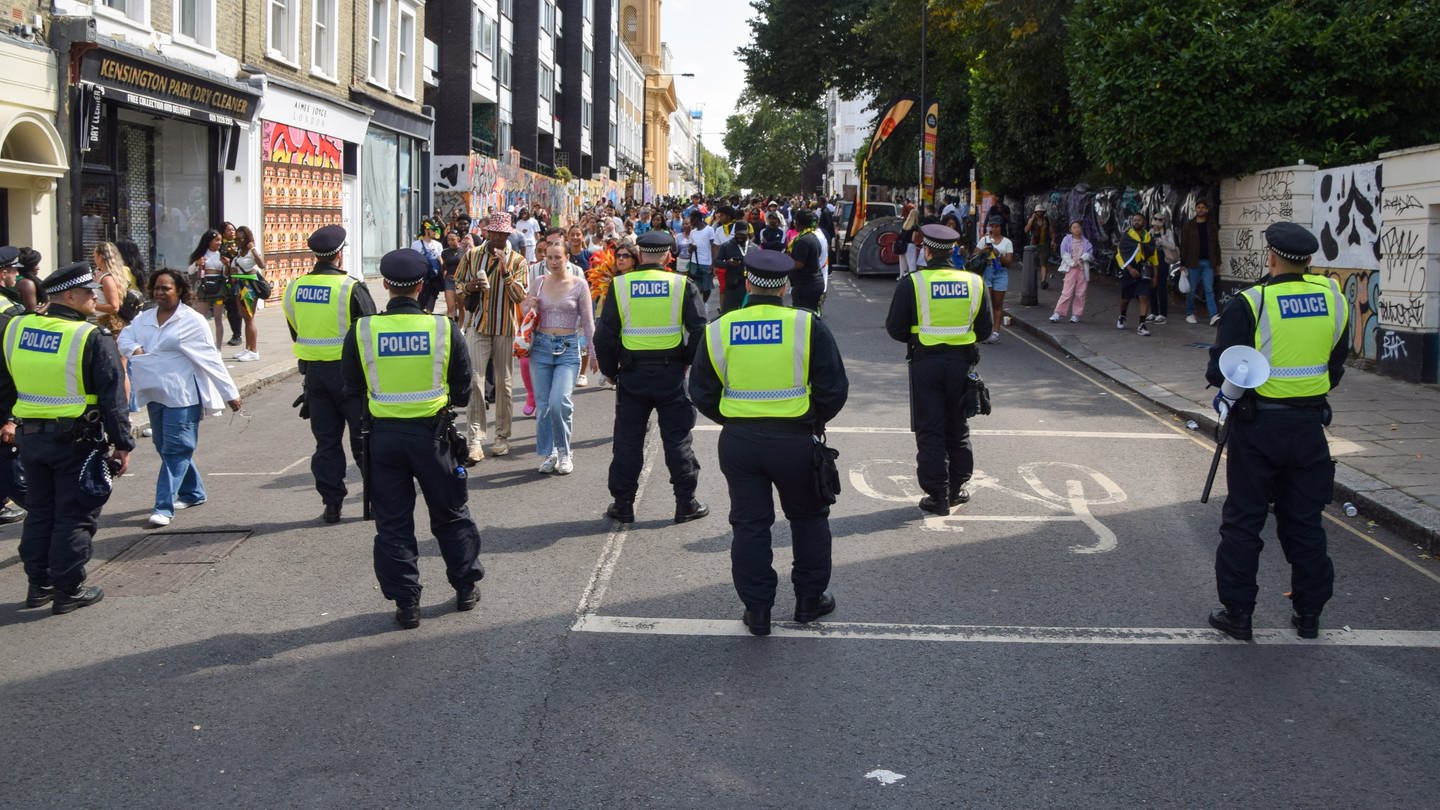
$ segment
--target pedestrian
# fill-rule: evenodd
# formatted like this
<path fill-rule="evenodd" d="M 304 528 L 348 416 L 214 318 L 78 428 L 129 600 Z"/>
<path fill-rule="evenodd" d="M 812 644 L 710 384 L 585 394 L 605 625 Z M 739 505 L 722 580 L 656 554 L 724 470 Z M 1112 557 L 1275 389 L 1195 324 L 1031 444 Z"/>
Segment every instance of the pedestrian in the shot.
<path fill-rule="evenodd" d="M 765 227 L 760 230 L 758 237 L 758 248 L 766 250 L 770 250 L 780 252 L 785 250 L 785 226 L 777 210 L 771 210 L 766 216 Z"/>
<path fill-rule="evenodd" d="M 231 339 L 225 343 L 229 346 L 239 346 L 242 342 L 242 319 L 239 308 L 238 298 L 231 294 L 233 287 L 229 283 L 230 265 L 239 254 L 238 247 L 238 229 L 233 223 L 225 221 L 219 230 L 221 237 L 220 251 L 225 261 L 227 286 L 227 293 L 224 300 L 225 314 L 231 330 Z"/>
<path fill-rule="evenodd" d="M 993 325 L 991 333 L 982 342 L 989 344 L 999 343 L 1000 331 L 1004 318 L 1004 299 L 1008 289 L 1009 271 L 1014 259 L 1013 241 L 1003 235 L 1006 219 L 996 212 L 987 216 L 987 234 L 980 239 L 976 246 L 976 255 L 982 257 L 984 287 L 990 294 Z"/>
<path fill-rule="evenodd" d="M 1070 224 L 1068 233 L 1062 240 L 1059 248 L 1060 262 L 1059 272 L 1064 276 L 1062 291 L 1050 318 L 1050 322 L 1059 322 L 1068 310 L 1071 323 L 1079 323 L 1084 311 L 1091 263 L 1093 259 L 1093 247 L 1083 233 L 1083 224 L 1078 220 L 1073 220 Z"/>
<path fill-rule="evenodd" d="M 1168 322 L 1169 288 L 1170 269 L 1178 263 L 1179 251 L 1173 231 L 1170 227 L 1167 215 L 1162 213 L 1155 216 L 1151 223 L 1151 237 L 1155 244 L 1157 263 L 1149 294 L 1150 308 L 1149 323 L 1162 325 Z"/>
<path fill-rule="evenodd" d="M 23 302 L 28 313 L 44 312 L 47 304 L 42 283 L 38 276 L 38 269 L 43 259 L 39 251 L 23 246 L 18 252 L 19 271 L 15 283 L 15 290 Z"/>
<path fill-rule="evenodd" d="M 1214 292 L 1215 268 L 1220 265 L 1221 257 L 1218 225 L 1209 219 L 1209 204 L 1202 200 L 1195 203 L 1195 217 L 1182 226 L 1180 238 L 1180 262 L 1184 272 L 1189 273 L 1190 291 L 1186 298 L 1186 322 L 1192 324 L 1198 323 L 1195 317 L 1196 297 L 1203 295 L 1207 310 L 1210 314 L 1209 325 L 1214 326 L 1219 323 L 1220 315 Z"/>
<path fill-rule="evenodd" d="M 523 240 L 523 249 L 525 261 L 530 264 L 536 261 L 536 253 L 541 226 L 537 219 L 533 218 L 530 211 L 527 207 L 522 207 L 519 212 L 518 219 L 513 225 L 513 233 L 519 235 Z"/>
<path fill-rule="evenodd" d="M 107 465 L 111 476 L 124 475 L 133 446 L 121 367 L 115 342 L 105 328 L 86 322 L 95 312 L 98 284 L 87 261 L 56 269 L 41 283 L 49 302 L 47 313 L 15 316 L 5 328 L 0 380 L 0 444 L 18 445 L 28 490 L 19 554 L 29 583 L 25 607 L 36 608 L 52 602 L 52 613 L 64 614 L 102 600 L 102 588 L 85 585 L 86 571 L 101 510 L 109 497 L 109 486 L 97 487 L 89 476 L 80 482 L 87 463 Z"/>
<path fill-rule="evenodd" d="M 213 323 L 216 346 L 224 345 L 224 326 L 226 314 L 226 302 L 230 294 L 229 275 L 229 258 L 221 252 L 222 240 L 219 230 L 209 229 L 202 235 L 195 249 L 190 255 L 189 265 L 192 276 L 196 280 L 197 298 L 201 306 L 209 310 Z"/>
<path fill-rule="evenodd" d="M 965 405 L 971 384 L 969 373 L 979 361 L 977 334 L 990 334 L 993 320 L 982 278 L 971 272 L 949 266 L 950 255 L 961 235 L 947 226 L 932 224 L 921 227 L 925 251 L 920 268 L 897 284 L 886 320 L 886 331 L 893 339 L 906 344 L 911 396 L 911 427 L 917 443 L 917 479 L 924 494 L 918 505 L 923 511 L 942 516 L 971 499 L 967 485 L 973 474 L 974 460 Z"/>
<path fill-rule="evenodd" d="M 468 510 L 465 468 L 456 463 L 450 442 L 452 407 L 464 407 L 472 392 L 470 361 L 458 326 L 447 317 L 423 312 L 417 297 L 430 269 L 427 260 L 415 250 L 397 249 L 383 255 L 378 266 L 390 299 L 383 314 L 360 317 L 345 339 L 341 360 L 345 396 L 366 413 L 370 423 L 367 451 L 370 499 L 376 524 L 373 552 L 374 570 L 383 596 L 396 604 L 395 620 L 402 628 L 415 629 L 420 623 L 418 549 L 413 518 L 417 483 L 428 512 L 431 534 L 436 538 L 459 611 L 471 611 L 480 599 L 478 584 L 485 572 L 478 559 L 481 536 Z"/>
<path fill-rule="evenodd" d="M 716 243 L 721 241 L 713 226 L 706 224 L 704 216 L 697 211 L 691 215 L 691 228 L 689 236 L 691 247 L 691 259 L 686 272 L 705 302 L 708 302 L 709 293 L 713 286 L 713 261 Z M 641 257 L 645 260 L 652 257 Z"/>
<path fill-rule="evenodd" d="M 639 266 L 629 271 L 617 251 L 616 275 L 603 304 L 593 340 L 602 374 L 616 382 L 616 405 L 608 486 L 613 499 L 605 516 L 624 524 L 635 521 L 634 502 L 643 465 L 643 450 L 651 413 L 655 411 L 676 505 L 674 519 L 677 524 L 708 516 L 709 508 L 695 498 L 700 467 L 691 445 L 696 412 L 685 391 L 685 375 L 695 355 L 705 320 L 698 290 L 686 277 L 666 272 L 663 264 L 674 242 L 667 232 L 650 232 L 638 240 Z"/>
<path fill-rule="evenodd" d="M 721 292 L 720 315 L 739 308 L 743 305 L 745 294 L 744 259 L 750 252 L 759 249 L 750 239 L 751 229 L 749 222 L 740 221 L 735 224 L 732 238 L 720 246 L 716 261 L 717 274 L 723 272 L 724 283 Z"/>
<path fill-rule="evenodd" d="M 1028 245 L 1036 247 L 1034 252 L 1040 289 L 1049 289 L 1049 256 L 1052 243 L 1050 224 L 1044 204 L 1037 204 L 1023 229 Z"/>
<path fill-rule="evenodd" d="M 264 258 L 249 226 L 240 226 L 237 230 L 236 255 L 231 261 L 231 294 L 237 298 L 244 329 L 244 349 L 235 356 L 236 362 L 254 362 L 260 359 L 258 352 L 258 333 L 255 321 L 255 312 L 259 303 L 255 285 L 265 270 Z"/>
<path fill-rule="evenodd" d="M 747 304 L 724 315 L 706 329 L 699 362 L 692 370 L 688 388 L 702 414 L 721 425 L 718 460 L 730 494 L 731 566 L 733 584 L 744 607 L 742 622 L 754 636 L 769 635 L 778 579 L 773 567 L 772 530 L 775 519 L 773 490 L 778 492 L 783 513 L 788 520 L 794 557 L 791 578 L 796 597 L 794 620 L 806 624 L 834 611 L 835 599 L 828 591 L 831 572 L 831 533 L 828 521 L 829 501 L 821 496 L 816 457 L 826 424 L 838 414 L 848 397 L 848 382 L 838 348 L 825 322 L 809 310 L 784 307 L 783 298 L 794 264 L 781 253 L 759 250 L 746 255 Z"/>
<path fill-rule="evenodd" d="M 1331 410 L 1325 395 L 1339 383 L 1345 370 L 1349 305 L 1335 280 L 1306 272 L 1319 243 L 1312 233 L 1296 223 L 1278 222 L 1265 229 L 1267 276 L 1232 300 L 1222 314 L 1206 374 L 1208 383 L 1218 387 L 1225 381 L 1218 362 L 1225 350 L 1236 345 L 1257 348 L 1270 363 L 1269 379 L 1234 402 L 1218 393 L 1213 404 L 1223 417 L 1228 411 L 1227 488 L 1215 564 L 1218 598 L 1223 605 L 1208 616 L 1210 625 L 1240 640 L 1252 639 L 1252 619 L 1258 592 L 1256 579 L 1263 542 L 1261 534 L 1273 504 L 1278 539 L 1291 569 L 1292 624 L 1301 638 L 1317 638 L 1320 614 L 1333 593 L 1334 572 L 1321 515 L 1333 492 L 1334 466 L 1324 429 L 1330 422 Z"/>
<path fill-rule="evenodd" d="M 445 247 L 441 253 L 442 288 L 446 307 L 445 311 L 448 317 L 453 320 L 457 319 L 457 308 L 454 276 L 464 252 L 461 247 L 462 236 L 452 230 L 445 237 Z M 468 241 L 468 233 L 464 239 Z"/>
<path fill-rule="evenodd" d="M 593 340 L 595 326 L 588 285 L 585 280 L 567 260 L 565 246 L 558 242 L 546 246 L 544 264 L 547 271 L 532 283 L 521 310 L 538 313 L 530 353 L 530 364 L 536 400 L 536 449 L 541 461 L 539 473 L 569 475 L 574 469 L 571 441 L 573 429 L 573 392 L 584 358 L 582 343 Z M 655 233 L 669 234 L 662 226 Z"/>
<path fill-rule="evenodd" d="M 409 245 L 411 249 L 421 254 L 427 262 L 428 272 L 420 290 L 419 301 L 422 308 L 427 313 L 433 311 L 436 302 L 443 288 L 443 248 L 440 242 L 435 238 L 438 234 L 438 226 L 427 219 L 423 222 L 415 240 Z"/>
<path fill-rule="evenodd" d="M 345 484 L 346 460 L 342 444 L 347 428 L 352 457 L 358 465 L 362 459 L 360 424 L 363 409 L 360 402 L 345 398 L 340 363 L 345 336 L 355 321 L 376 311 L 368 288 L 342 270 L 347 234 L 339 225 L 325 225 L 311 234 L 306 243 L 316 259 L 311 272 L 296 279 L 285 288 L 283 306 L 303 382 L 302 418 L 308 418 L 316 445 L 310 468 L 323 503 L 322 520 L 333 525 L 340 520 L 343 500 L 349 492 Z"/>
<path fill-rule="evenodd" d="M 153 528 L 168 526 L 178 510 L 201 506 L 208 498 L 193 456 L 197 445 L 200 423 L 206 412 L 218 410 L 225 405 L 238 412 L 242 405 L 240 394 L 211 337 L 204 317 L 187 305 L 191 289 L 183 274 L 167 267 L 152 273 L 148 293 L 156 306 L 143 311 L 119 335 L 118 348 L 122 357 L 128 358 L 134 402 L 146 406 L 154 444 L 160 459 L 154 504 L 147 524 Z"/>
<path fill-rule="evenodd" d="M 825 278 L 821 264 L 822 250 L 813 212 L 797 208 L 794 212 L 794 221 L 799 232 L 789 241 L 787 251 L 793 261 L 794 268 L 788 279 L 793 306 L 807 309 L 819 314 L 823 305 L 825 286 Z"/>
<path fill-rule="evenodd" d="M 23 474 L 17 475 L 17 450 L 13 444 L 0 445 L 0 525 L 7 525 L 23 520 L 26 513 L 20 505 L 24 499 Z M 16 288 L 20 265 L 20 249 L 9 245 L 0 247 L 0 336 L 3 336 L 9 321 L 27 312 L 26 303 Z"/>
<path fill-rule="evenodd" d="M 497 211 L 486 221 L 485 242 L 468 253 L 457 271 L 457 288 L 466 296 L 464 321 L 467 349 L 470 357 L 473 391 L 467 408 L 466 425 L 469 459 L 474 462 L 482 461 L 490 426 L 485 391 L 486 366 L 492 369 L 495 387 L 495 414 L 491 455 L 502 456 L 509 454 L 513 414 L 514 338 L 520 323 L 519 305 L 525 299 L 528 267 L 523 253 L 514 249 L 510 241 L 514 229 L 509 214 Z"/>
<path fill-rule="evenodd" d="M 135 279 L 122 260 L 118 249 L 114 243 L 105 241 L 96 244 L 92 258 L 96 280 L 101 284 L 96 306 L 96 322 L 109 330 L 112 336 L 117 335 L 127 322 L 119 315 L 128 290 L 136 288 Z"/>
<path fill-rule="evenodd" d="M 1123 331 L 1126 327 L 1128 308 L 1132 299 L 1138 302 L 1140 321 L 1136 329 L 1138 335 L 1147 337 L 1151 335 L 1147 323 L 1150 313 L 1150 290 L 1158 271 L 1158 258 L 1156 246 L 1152 236 L 1146 225 L 1146 216 L 1138 212 L 1132 215 L 1129 229 L 1121 236 L 1116 254 L 1116 264 L 1120 266 L 1121 278 L 1120 291 L 1121 295 L 1120 312 L 1116 322 L 1116 328 Z"/>

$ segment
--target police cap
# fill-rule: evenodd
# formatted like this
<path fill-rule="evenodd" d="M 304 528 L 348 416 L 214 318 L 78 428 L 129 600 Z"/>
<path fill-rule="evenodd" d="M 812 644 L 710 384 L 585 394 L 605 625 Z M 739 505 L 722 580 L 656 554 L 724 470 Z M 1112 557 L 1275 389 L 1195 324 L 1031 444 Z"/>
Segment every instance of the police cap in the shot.
<path fill-rule="evenodd" d="M 653 229 L 637 237 L 636 244 L 640 252 L 646 254 L 659 254 L 668 253 L 674 245 L 674 239 L 667 229 L 655 230 Z"/>
<path fill-rule="evenodd" d="M 420 252 L 409 248 L 403 248 L 390 251 L 383 255 L 379 264 L 379 271 L 386 283 L 392 287 L 410 287 L 418 285 L 423 281 L 428 270 L 428 262 Z"/>
<path fill-rule="evenodd" d="M 778 288 L 784 285 L 794 267 L 794 260 L 786 253 L 770 250 L 757 250 L 747 255 L 744 260 L 746 280 L 757 287 L 771 289 Z"/>
<path fill-rule="evenodd" d="M 1271 224 L 1263 233 L 1270 250 L 1281 258 L 1297 264 L 1304 264 L 1319 248 L 1318 240 L 1309 230 L 1293 222 L 1284 221 Z"/>
<path fill-rule="evenodd" d="M 10 268 L 19 266 L 19 260 L 20 252 L 18 248 L 7 245 L 5 246 L 0 246 L 0 268 Z"/>
<path fill-rule="evenodd" d="M 41 282 L 41 286 L 47 295 L 57 294 L 72 289 L 78 288 L 99 289 L 101 285 L 96 281 L 90 263 L 82 261 L 63 266 L 49 275 Z"/>
<path fill-rule="evenodd" d="M 959 233 L 950 227 L 938 224 L 928 224 L 921 228 L 922 238 L 926 247 L 937 250 L 951 250 L 960 237 Z"/>
<path fill-rule="evenodd" d="M 332 257 L 339 253 L 345 245 L 347 234 L 343 227 L 334 224 L 321 227 L 312 233 L 307 241 L 308 248 L 318 257 L 323 258 Z"/>

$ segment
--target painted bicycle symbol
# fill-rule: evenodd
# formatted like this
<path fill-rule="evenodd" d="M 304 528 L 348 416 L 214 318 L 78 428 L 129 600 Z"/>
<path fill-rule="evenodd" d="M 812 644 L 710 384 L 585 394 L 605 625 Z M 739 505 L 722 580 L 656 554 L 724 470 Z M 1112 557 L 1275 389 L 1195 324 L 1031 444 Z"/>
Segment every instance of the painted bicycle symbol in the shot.
<path fill-rule="evenodd" d="M 947 516 L 926 516 L 921 527 L 933 531 L 964 531 L 964 523 L 991 522 L 1051 523 L 1079 522 L 1095 534 L 1096 542 L 1090 545 L 1074 545 L 1068 550 L 1077 554 L 1096 554 L 1114 550 L 1118 544 L 1117 536 L 1093 515 L 1090 507 L 1124 502 L 1128 496 L 1112 479 L 1097 470 L 1071 462 L 1043 461 L 1023 464 L 1018 467 L 1019 478 L 1030 488 L 1029 492 L 1005 485 L 999 479 L 977 469 L 968 485 L 975 501 L 987 503 L 994 499 L 978 497 L 981 492 L 999 493 L 1042 509 L 1042 514 L 970 514 L 964 506 Z M 888 502 L 913 504 L 924 495 L 916 480 L 912 462 L 871 458 L 850 469 L 850 482 L 856 491 L 868 497 Z"/>

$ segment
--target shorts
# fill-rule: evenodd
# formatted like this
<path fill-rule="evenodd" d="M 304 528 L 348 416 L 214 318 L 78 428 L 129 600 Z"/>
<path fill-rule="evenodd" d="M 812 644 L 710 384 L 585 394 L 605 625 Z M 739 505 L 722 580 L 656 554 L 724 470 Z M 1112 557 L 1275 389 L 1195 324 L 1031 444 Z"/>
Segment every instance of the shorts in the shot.
<path fill-rule="evenodd" d="M 1126 270 L 1121 280 L 1121 299 L 1126 300 L 1147 297 L 1150 293 L 1152 284 L 1151 279 L 1131 277 Z"/>
<path fill-rule="evenodd" d="M 712 266 L 691 261 L 688 265 L 687 275 L 695 282 L 699 291 L 703 294 L 710 293 L 713 289 L 714 276 Z"/>
<path fill-rule="evenodd" d="M 1002 265 L 993 262 L 984 272 L 983 277 L 986 288 L 995 292 L 1004 292 L 1008 290 L 1008 270 Z"/>

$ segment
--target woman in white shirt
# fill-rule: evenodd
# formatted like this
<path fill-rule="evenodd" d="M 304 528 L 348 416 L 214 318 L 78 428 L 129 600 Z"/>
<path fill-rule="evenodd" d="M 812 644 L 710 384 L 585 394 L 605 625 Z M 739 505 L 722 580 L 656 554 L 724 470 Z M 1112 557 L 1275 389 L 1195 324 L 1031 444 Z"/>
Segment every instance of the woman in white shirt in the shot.
<path fill-rule="evenodd" d="M 189 297 L 189 285 L 183 273 L 167 268 L 156 270 L 149 281 L 149 293 L 156 307 L 141 312 L 118 336 L 118 349 L 128 359 L 134 397 L 148 408 L 153 441 L 161 460 L 153 512 L 148 521 L 151 527 L 168 526 L 176 510 L 202 505 L 208 497 L 193 459 L 200 420 L 206 410 L 218 410 L 223 404 L 238 412 L 243 401 L 212 340 L 204 317 L 183 302 Z"/>

